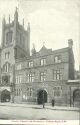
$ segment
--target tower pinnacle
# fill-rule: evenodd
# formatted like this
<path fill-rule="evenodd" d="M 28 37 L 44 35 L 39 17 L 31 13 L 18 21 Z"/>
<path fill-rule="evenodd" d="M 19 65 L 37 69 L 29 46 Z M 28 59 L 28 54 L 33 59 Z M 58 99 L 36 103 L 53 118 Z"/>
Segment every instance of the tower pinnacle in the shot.
<path fill-rule="evenodd" d="M 27 30 L 30 31 L 30 23 L 28 22 Z"/>
<path fill-rule="evenodd" d="M 16 6 L 16 10 L 14 16 L 14 20 L 18 21 L 18 8 Z"/>

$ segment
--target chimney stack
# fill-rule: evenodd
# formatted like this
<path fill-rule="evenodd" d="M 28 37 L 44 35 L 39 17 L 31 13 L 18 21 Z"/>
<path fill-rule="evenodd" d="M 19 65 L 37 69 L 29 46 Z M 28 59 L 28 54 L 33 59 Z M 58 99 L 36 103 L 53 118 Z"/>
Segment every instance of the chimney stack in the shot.
<path fill-rule="evenodd" d="M 73 40 L 72 39 L 68 39 L 68 47 L 71 48 L 72 48 L 73 44 Z"/>

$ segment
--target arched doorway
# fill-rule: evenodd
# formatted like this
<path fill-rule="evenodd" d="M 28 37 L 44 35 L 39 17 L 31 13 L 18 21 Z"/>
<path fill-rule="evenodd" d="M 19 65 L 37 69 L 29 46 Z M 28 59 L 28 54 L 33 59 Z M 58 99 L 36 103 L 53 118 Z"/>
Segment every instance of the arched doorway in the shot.
<path fill-rule="evenodd" d="M 38 104 L 43 104 L 43 102 L 46 103 L 47 101 L 47 92 L 44 90 L 40 90 L 39 92 L 38 90 L 37 99 Z"/>
<path fill-rule="evenodd" d="M 76 89 L 75 91 L 74 89 L 73 96 L 73 100 L 74 106 L 79 106 L 80 100 L 80 89 Z"/>
<path fill-rule="evenodd" d="M 1 96 L 1 102 L 9 102 L 10 100 L 10 92 L 9 91 L 5 89 L 5 90 L 2 91 Z"/>

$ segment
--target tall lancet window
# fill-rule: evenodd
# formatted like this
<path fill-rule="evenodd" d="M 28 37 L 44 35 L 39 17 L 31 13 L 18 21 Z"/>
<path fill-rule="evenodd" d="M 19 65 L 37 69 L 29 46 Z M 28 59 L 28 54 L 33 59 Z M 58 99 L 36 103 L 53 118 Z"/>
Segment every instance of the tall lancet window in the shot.
<path fill-rule="evenodd" d="M 12 42 L 12 36 L 13 32 L 11 31 L 9 31 L 6 35 L 6 44 L 8 44 Z"/>

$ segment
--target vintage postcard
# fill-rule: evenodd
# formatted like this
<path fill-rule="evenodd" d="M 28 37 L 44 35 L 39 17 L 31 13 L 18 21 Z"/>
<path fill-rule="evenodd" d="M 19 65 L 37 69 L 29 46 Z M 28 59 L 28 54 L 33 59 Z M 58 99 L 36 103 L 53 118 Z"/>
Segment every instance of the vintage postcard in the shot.
<path fill-rule="evenodd" d="M 14 124 L 37 125 L 35 124 L 42 125 L 80 125 L 80 120 L 79 122 L 80 116 L 80 0 L 21 0 L 0 0 L 0 124 Z"/>

